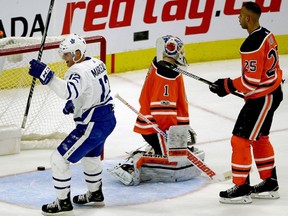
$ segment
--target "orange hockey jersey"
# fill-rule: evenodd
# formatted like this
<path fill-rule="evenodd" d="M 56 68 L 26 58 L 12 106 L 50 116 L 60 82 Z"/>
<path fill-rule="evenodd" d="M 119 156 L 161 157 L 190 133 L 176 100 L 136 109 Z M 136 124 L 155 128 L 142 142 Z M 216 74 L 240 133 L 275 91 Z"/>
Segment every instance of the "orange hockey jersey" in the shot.
<path fill-rule="evenodd" d="M 140 113 L 146 117 L 164 132 L 169 129 L 170 126 L 175 125 L 188 125 L 189 123 L 188 103 L 186 98 L 183 75 L 168 69 L 164 66 L 157 63 L 156 58 L 154 58 L 146 77 L 139 100 L 140 106 Z M 135 132 L 146 135 L 151 134 L 156 132 L 152 125 L 148 124 L 138 116 L 134 129 Z M 169 63 L 163 61 L 162 63 L 167 65 L 169 67 L 173 66 Z"/>
<path fill-rule="evenodd" d="M 250 98 L 258 98 L 268 94 L 272 92 L 281 84 L 282 78 L 282 71 L 279 66 L 278 47 L 277 43 L 273 34 L 269 31 L 262 27 L 260 27 L 250 34 L 241 46 L 240 50 L 242 62 L 242 76 L 239 77 L 233 80 L 233 84 L 237 91 L 244 93 L 246 100 Z"/>

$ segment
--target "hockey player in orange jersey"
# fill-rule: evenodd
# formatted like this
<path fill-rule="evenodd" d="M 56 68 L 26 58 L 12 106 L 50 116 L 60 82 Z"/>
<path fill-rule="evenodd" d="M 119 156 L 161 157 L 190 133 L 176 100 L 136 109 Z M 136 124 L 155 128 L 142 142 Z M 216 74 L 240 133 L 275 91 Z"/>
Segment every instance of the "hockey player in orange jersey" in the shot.
<path fill-rule="evenodd" d="M 163 131 L 167 131 L 171 125 L 189 125 L 189 119 L 188 104 L 185 93 L 185 88 L 183 79 L 183 75 L 168 69 L 165 67 L 171 67 L 169 68 L 178 67 L 175 65 L 186 65 L 186 62 L 183 42 L 177 37 L 169 35 L 162 37 L 162 38 L 165 43 L 163 53 L 161 49 L 160 52 L 164 55 L 155 57 L 152 62 L 144 83 L 139 100 L 140 106 L 140 112 Z M 142 135 L 146 142 L 150 144 L 154 150 L 155 154 L 166 155 L 166 150 L 164 140 L 155 130 L 152 125 L 148 124 L 139 117 L 138 117 L 133 131 Z M 157 50 L 158 54 L 159 50 Z"/>
<path fill-rule="evenodd" d="M 240 112 L 234 127 L 231 140 L 232 150 L 232 170 L 234 187 L 226 191 L 220 191 L 220 203 L 251 203 L 253 198 L 265 198 L 274 199 L 279 198 L 278 189 L 279 188 L 277 180 L 273 147 L 269 140 L 269 135 L 274 113 L 280 104 L 283 98 L 283 94 L 281 89 L 282 75 L 282 71 L 279 65 L 278 46 L 274 36 L 271 32 L 259 24 L 259 20 L 261 13 L 261 9 L 257 3 L 253 2 L 247 2 L 243 4 L 239 17 L 239 21 L 242 28 L 247 30 L 249 35 L 241 46 L 240 50 L 242 65 L 242 76 L 232 80 L 231 78 L 219 79 L 210 86 L 210 90 L 221 97 L 225 96 L 234 91 L 242 92 L 245 97 L 245 104 Z M 250 187 L 249 174 L 252 164 L 252 155 L 250 151 L 251 146 L 256 165 L 262 182 Z"/>
<path fill-rule="evenodd" d="M 189 180 L 202 174 L 198 167 L 194 166 L 185 154 L 173 156 L 167 154 L 180 147 L 184 152 L 191 151 L 203 161 L 205 156 L 204 151 L 199 150 L 190 145 L 195 144 L 195 133 L 189 125 L 189 120 L 188 103 L 186 98 L 183 75 L 168 68 L 173 68 L 179 65 L 185 66 L 186 62 L 183 42 L 177 37 L 169 35 L 157 39 L 156 44 L 157 57 L 153 59 L 145 80 L 139 100 L 141 108 L 139 112 L 150 121 L 150 125 L 139 116 L 134 127 L 134 131 L 141 134 L 145 140 L 153 149 L 142 151 L 134 151 L 129 158 L 131 163 L 120 164 L 112 169 L 108 170 L 114 177 L 126 185 L 137 185 L 142 182 L 176 182 Z M 165 133 L 167 132 L 167 141 L 154 128 L 158 128 Z M 170 141 L 172 136 L 181 138 L 181 140 L 176 140 Z"/>

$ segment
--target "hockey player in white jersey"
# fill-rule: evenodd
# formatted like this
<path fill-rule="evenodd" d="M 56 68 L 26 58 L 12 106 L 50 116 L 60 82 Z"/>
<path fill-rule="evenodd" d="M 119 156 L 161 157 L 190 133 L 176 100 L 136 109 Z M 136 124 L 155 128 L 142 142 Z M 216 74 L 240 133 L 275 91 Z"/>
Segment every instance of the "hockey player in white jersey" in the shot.
<path fill-rule="evenodd" d="M 97 59 L 85 56 L 86 48 L 86 43 L 83 38 L 75 34 L 71 34 L 60 43 L 59 48 L 59 52 L 69 68 L 66 73 L 64 79 L 61 79 L 55 75 L 45 63 L 33 59 L 30 63 L 30 67 L 29 74 L 39 79 L 43 85 L 47 85 L 61 98 L 68 100 L 63 110 L 64 114 L 74 113 L 75 128 L 60 144 L 55 152 L 53 152 L 50 159 L 52 171 L 54 187 L 56 191 L 57 199 L 50 204 L 42 205 L 42 215 L 73 215 L 73 205 L 70 198 L 70 191 L 71 173 L 69 168 L 69 164 L 81 161 L 84 170 L 84 174 L 88 189 L 87 193 L 73 197 L 73 202 L 80 205 L 91 204 L 100 206 L 104 204 L 104 197 L 102 191 L 102 181 L 101 177 L 102 169 L 100 158 L 106 138 L 109 136 L 115 127 L 116 121 L 113 110 L 114 104 L 113 99 L 110 95 L 110 87 L 105 64 L 101 61 Z"/>

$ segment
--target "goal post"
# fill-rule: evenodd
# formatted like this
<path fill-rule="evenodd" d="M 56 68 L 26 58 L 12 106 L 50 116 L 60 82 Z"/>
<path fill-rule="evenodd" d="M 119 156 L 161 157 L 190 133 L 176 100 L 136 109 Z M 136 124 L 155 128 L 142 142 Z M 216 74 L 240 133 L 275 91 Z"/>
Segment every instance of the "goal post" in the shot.
<path fill-rule="evenodd" d="M 23 118 L 32 78 L 28 73 L 29 69 L 29 62 L 33 59 L 37 59 L 38 52 L 41 42 L 41 37 L 12 37 L 0 39 L 0 128 L 5 131 L 0 134 L 0 146 L 2 139 L 6 139 L 1 134 L 6 134 L 5 129 L 14 128 L 21 128 Z M 37 79 L 34 91 L 25 128 L 21 129 L 21 149 L 48 148 L 54 147 L 59 143 L 58 139 L 62 139 L 75 127 L 72 115 L 63 115 L 62 110 L 66 101 L 58 97 L 48 86 L 43 86 Z M 67 68 L 66 64 L 58 53 L 58 48 L 60 43 L 66 36 L 52 37 L 54 36 L 47 36 L 41 61 L 45 62 L 58 77 L 63 78 Z M 100 36 L 83 37 L 85 38 L 87 46 L 86 56 L 92 56 L 100 59 L 106 64 L 106 41 L 104 37 Z M 56 144 L 52 144 L 56 140 Z"/>

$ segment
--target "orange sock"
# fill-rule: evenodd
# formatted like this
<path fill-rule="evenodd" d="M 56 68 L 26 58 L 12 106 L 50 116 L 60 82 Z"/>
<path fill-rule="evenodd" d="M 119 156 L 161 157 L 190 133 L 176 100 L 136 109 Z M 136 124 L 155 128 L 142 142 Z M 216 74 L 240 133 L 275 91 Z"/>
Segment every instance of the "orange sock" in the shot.
<path fill-rule="evenodd" d="M 265 179 L 271 177 L 271 176 L 275 161 L 274 160 L 274 150 L 269 140 L 269 136 L 260 136 L 259 140 L 254 141 L 252 144 L 253 148 L 253 152 L 256 165 L 261 179 Z"/>
<path fill-rule="evenodd" d="M 250 146 L 250 141 L 247 139 L 233 135 L 231 139 L 232 151 L 232 167 L 233 183 L 237 185 L 241 185 L 244 184 L 251 169 L 252 162 L 252 158 Z"/>

